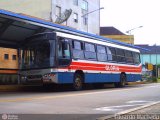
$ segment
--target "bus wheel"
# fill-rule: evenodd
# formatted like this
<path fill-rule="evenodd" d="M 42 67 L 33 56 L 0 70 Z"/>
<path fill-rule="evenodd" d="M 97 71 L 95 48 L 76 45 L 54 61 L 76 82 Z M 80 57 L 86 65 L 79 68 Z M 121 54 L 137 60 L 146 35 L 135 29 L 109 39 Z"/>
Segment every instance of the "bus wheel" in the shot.
<path fill-rule="evenodd" d="M 83 80 L 81 75 L 79 74 L 75 74 L 74 78 L 73 85 L 74 90 L 78 90 L 77 91 L 82 89 L 83 85 Z"/>
<path fill-rule="evenodd" d="M 126 75 L 125 74 L 121 74 L 120 77 L 120 82 L 116 83 L 114 83 L 115 87 L 125 87 L 126 83 Z"/>

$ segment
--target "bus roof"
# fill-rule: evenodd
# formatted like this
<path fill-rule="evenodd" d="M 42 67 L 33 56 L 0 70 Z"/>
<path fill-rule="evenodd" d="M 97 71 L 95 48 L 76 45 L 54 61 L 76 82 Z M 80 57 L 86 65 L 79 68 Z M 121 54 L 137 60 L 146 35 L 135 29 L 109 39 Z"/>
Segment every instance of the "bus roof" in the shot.
<path fill-rule="evenodd" d="M 9 31 L 9 26 L 13 25 L 13 21 L 17 22 L 14 24 L 15 30 L 13 30 L 14 28 L 12 27 L 12 31 L 19 30 L 15 27 L 21 27 L 25 28 L 26 27 L 22 26 L 22 23 L 29 24 L 30 26 L 30 28 L 34 28 L 35 30 L 31 35 L 31 32 L 25 32 L 25 35 L 22 36 L 18 38 L 17 39 L 21 40 L 21 42 L 28 37 L 32 36 L 37 30 L 35 26 L 43 27 L 44 28 L 48 28 L 52 30 L 64 32 L 68 32 L 74 34 L 78 34 L 82 36 L 93 38 L 108 42 L 121 45 L 124 46 L 131 47 L 136 49 L 140 49 L 147 50 L 147 49 L 136 46 L 129 44 L 107 38 L 93 34 L 85 32 L 78 30 L 65 26 L 64 26 L 47 21 L 33 17 L 24 15 L 23 14 L 19 14 L 4 10 L 0 10 L 0 23 L 3 23 L 4 18 L 7 22 L 8 23 L 4 22 L 5 23 L 0 26 L 0 28 L 3 27 L 2 31 L 1 29 L 0 32 L 0 39 L 2 35 L 4 37 L 8 33 L 6 32 L 7 30 L 9 35 L 11 31 L 10 29 Z M 18 43 L 16 39 L 13 39 L 12 38 L 12 42 L 16 42 Z M 27 26 L 26 29 L 28 29 Z M 10 37 L 9 39 L 11 39 Z M 5 44 L 7 44 L 6 42 Z M 9 23 L 11 24 L 8 24 Z M 5 24 L 7 25 L 4 25 Z M 20 30 L 19 31 L 20 33 Z"/>

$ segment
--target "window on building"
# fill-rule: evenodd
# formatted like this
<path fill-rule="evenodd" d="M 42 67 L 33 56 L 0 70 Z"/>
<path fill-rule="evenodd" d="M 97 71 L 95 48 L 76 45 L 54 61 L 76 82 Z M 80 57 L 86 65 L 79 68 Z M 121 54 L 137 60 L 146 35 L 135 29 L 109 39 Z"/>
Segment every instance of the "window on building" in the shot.
<path fill-rule="evenodd" d="M 86 43 L 85 44 L 85 58 L 88 59 L 92 60 L 96 60 L 95 44 L 94 46 L 94 44 Z"/>
<path fill-rule="evenodd" d="M 83 15 L 82 19 L 84 20 L 82 20 L 84 25 L 87 25 L 88 23 L 88 14 L 87 16 L 88 10 L 88 2 L 84 0 L 82 2 L 82 7 L 81 5 L 82 11 L 82 17 Z"/>
<path fill-rule="evenodd" d="M 74 22 L 78 23 L 78 14 L 76 13 L 74 13 Z"/>
<path fill-rule="evenodd" d="M 73 54 L 73 58 L 84 59 L 83 45 L 83 43 L 79 41 L 72 41 Z"/>
<path fill-rule="evenodd" d="M 88 23 L 88 15 L 83 14 L 85 15 L 81 18 L 84 20 L 82 20 L 84 25 L 87 25 Z M 86 11 L 85 13 L 87 13 Z"/>
<path fill-rule="evenodd" d="M 88 14 L 87 16 L 88 10 L 88 2 L 84 0 L 82 2 L 81 9 L 82 7 L 82 14 L 83 18 L 82 16 L 83 22 L 83 24 L 86 25 L 88 24 Z"/>
<path fill-rule="evenodd" d="M 87 25 L 88 23 L 88 16 L 87 16 L 85 17 L 84 18 L 84 22 L 83 20 L 84 25 Z"/>
<path fill-rule="evenodd" d="M 98 45 L 97 48 L 97 57 L 98 61 L 107 61 L 107 59 L 106 50 L 104 46 L 102 46 Z"/>
<path fill-rule="evenodd" d="M 4 54 L 4 59 L 7 60 L 9 59 L 9 54 Z"/>
<path fill-rule="evenodd" d="M 16 55 L 12 55 L 12 60 L 16 60 L 17 55 L 16 57 Z"/>
<path fill-rule="evenodd" d="M 82 9 L 88 11 L 88 2 L 85 0 L 83 0 L 81 6 Z"/>
<path fill-rule="evenodd" d="M 78 6 L 78 0 L 73 0 L 73 4 L 77 6 Z"/>
<path fill-rule="evenodd" d="M 61 15 L 61 7 L 57 6 L 56 7 L 56 17 L 60 17 Z"/>

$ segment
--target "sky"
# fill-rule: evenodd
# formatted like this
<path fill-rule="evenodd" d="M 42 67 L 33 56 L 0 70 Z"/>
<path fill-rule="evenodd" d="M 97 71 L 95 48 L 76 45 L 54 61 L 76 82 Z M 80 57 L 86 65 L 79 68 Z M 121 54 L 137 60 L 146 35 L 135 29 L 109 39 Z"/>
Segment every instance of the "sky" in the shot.
<path fill-rule="evenodd" d="M 160 1 L 158 0 L 100 0 L 101 6 L 105 8 L 100 11 L 100 25 L 103 26 L 112 26 L 116 28 L 126 34 L 127 34 L 126 31 L 131 29 L 133 28 L 137 28 L 131 31 L 131 34 L 134 35 L 135 44 L 139 44 L 160 45 Z M 144 27 L 138 28 L 136 27 L 142 26 Z"/>

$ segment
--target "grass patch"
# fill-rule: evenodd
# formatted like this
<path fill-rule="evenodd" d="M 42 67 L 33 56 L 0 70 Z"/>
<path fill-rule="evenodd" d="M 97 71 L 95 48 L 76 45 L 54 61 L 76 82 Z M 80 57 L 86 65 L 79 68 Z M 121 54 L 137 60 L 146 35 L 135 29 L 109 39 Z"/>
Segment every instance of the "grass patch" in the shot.
<path fill-rule="evenodd" d="M 159 79 L 158 77 L 157 82 L 160 83 L 160 78 Z"/>

